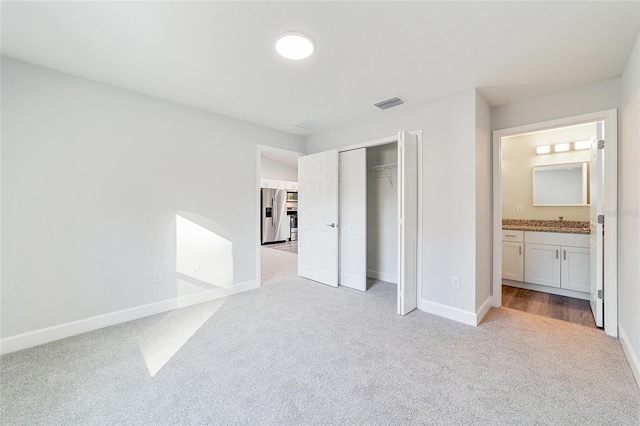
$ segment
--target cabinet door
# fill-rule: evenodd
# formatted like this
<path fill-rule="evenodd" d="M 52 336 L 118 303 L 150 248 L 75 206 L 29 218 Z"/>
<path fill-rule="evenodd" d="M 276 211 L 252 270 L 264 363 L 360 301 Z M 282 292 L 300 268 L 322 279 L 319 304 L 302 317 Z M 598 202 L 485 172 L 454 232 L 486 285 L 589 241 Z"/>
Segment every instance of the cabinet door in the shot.
<path fill-rule="evenodd" d="M 268 188 L 277 189 L 278 187 L 278 182 L 277 180 L 265 179 L 261 179 L 260 182 L 261 188 Z"/>
<path fill-rule="evenodd" d="M 506 241 L 502 241 L 502 278 L 517 281 L 523 281 L 524 258 L 523 253 L 523 244 Z"/>
<path fill-rule="evenodd" d="M 556 287 L 560 287 L 560 276 L 561 266 L 560 255 L 561 247 L 553 245 L 533 244 L 526 243 L 525 246 L 525 281 L 531 283 L 548 286 Z"/>
<path fill-rule="evenodd" d="M 567 289 L 588 293 L 590 290 L 590 248 L 570 247 L 562 246 L 562 262 L 561 287 Z"/>
<path fill-rule="evenodd" d="M 297 191 L 298 189 L 298 183 L 296 182 L 290 181 L 286 181 L 286 189 L 289 191 Z"/>
<path fill-rule="evenodd" d="M 285 181 L 277 181 L 278 184 L 277 189 L 287 190 L 286 186 L 287 182 Z"/>

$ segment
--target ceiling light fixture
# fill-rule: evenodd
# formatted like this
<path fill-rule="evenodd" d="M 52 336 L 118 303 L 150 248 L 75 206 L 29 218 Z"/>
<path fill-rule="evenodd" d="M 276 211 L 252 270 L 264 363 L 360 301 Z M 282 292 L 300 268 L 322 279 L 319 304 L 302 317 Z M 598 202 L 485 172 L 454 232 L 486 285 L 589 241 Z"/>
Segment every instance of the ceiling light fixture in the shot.
<path fill-rule="evenodd" d="M 313 53 L 314 49 L 314 42 L 307 36 L 298 32 L 287 32 L 280 35 L 277 40 L 275 46 L 277 52 L 282 56 L 288 59 L 295 60 L 305 59 Z"/>

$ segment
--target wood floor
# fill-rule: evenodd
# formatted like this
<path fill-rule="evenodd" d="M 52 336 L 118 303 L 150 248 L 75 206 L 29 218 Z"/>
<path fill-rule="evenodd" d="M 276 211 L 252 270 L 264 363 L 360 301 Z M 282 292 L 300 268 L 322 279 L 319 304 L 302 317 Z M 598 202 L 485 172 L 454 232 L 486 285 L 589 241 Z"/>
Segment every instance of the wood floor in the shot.
<path fill-rule="evenodd" d="M 594 328 L 596 328 L 595 322 L 590 307 L 589 301 L 512 287 L 504 285 L 502 287 L 502 305 L 505 307 L 522 311 L 537 315 L 566 321 Z"/>

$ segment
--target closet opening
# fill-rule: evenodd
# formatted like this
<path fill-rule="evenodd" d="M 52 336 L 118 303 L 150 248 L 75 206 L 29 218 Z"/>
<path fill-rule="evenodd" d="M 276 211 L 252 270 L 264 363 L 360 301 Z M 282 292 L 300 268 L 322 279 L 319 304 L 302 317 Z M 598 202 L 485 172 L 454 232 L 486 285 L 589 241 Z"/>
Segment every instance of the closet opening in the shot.
<path fill-rule="evenodd" d="M 395 287 L 397 283 L 398 255 L 398 209 L 397 205 L 398 193 L 398 143 L 390 143 L 382 145 L 366 148 L 366 233 L 367 237 L 366 258 L 367 289 L 376 286 L 393 286 L 393 297 L 395 298 Z"/>

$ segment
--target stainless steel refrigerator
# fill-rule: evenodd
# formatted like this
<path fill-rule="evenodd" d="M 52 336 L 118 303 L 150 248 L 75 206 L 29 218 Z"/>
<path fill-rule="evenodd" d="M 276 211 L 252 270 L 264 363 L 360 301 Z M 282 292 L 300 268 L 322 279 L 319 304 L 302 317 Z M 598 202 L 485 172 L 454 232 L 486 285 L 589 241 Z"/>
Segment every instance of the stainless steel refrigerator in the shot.
<path fill-rule="evenodd" d="M 262 218 L 261 223 L 261 243 L 264 244 L 275 242 L 281 242 L 286 241 L 289 237 L 289 220 L 287 216 L 286 205 L 286 198 L 287 194 L 286 190 L 272 189 L 263 188 L 261 191 L 261 214 Z"/>

